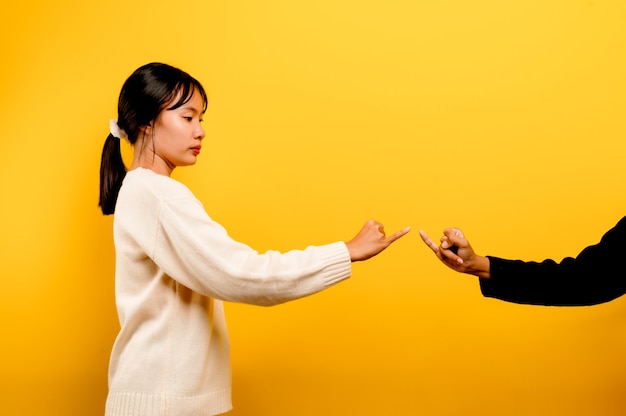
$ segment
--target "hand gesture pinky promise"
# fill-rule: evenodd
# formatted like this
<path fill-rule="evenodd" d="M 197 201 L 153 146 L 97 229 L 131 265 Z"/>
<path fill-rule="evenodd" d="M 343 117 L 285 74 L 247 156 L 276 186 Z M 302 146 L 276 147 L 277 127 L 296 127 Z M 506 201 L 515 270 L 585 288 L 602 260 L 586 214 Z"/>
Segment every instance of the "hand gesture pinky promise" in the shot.
<path fill-rule="evenodd" d="M 440 246 L 431 240 L 425 232 L 420 229 L 420 235 L 423 241 L 446 266 L 458 272 L 473 274 L 483 278 L 490 278 L 490 266 L 487 258 L 476 254 L 461 230 L 457 228 L 446 228 L 440 240 Z"/>
<path fill-rule="evenodd" d="M 364 225 L 357 235 L 351 240 L 346 243 L 352 261 L 359 261 L 366 260 L 378 254 L 388 247 L 392 243 L 409 232 L 411 227 L 407 227 L 387 237 L 385 236 L 384 225 L 370 218 Z"/>

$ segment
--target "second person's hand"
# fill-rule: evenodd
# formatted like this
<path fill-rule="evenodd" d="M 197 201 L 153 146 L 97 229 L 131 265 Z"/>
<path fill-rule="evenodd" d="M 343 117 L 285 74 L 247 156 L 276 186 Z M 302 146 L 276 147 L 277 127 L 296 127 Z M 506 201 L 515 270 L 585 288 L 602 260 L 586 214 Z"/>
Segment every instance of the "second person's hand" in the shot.
<path fill-rule="evenodd" d="M 440 240 L 440 246 L 433 242 L 423 230 L 420 230 L 420 235 L 423 241 L 446 266 L 458 272 L 472 274 L 482 278 L 490 278 L 490 268 L 489 259 L 476 254 L 461 230 L 457 228 L 446 228 Z"/>

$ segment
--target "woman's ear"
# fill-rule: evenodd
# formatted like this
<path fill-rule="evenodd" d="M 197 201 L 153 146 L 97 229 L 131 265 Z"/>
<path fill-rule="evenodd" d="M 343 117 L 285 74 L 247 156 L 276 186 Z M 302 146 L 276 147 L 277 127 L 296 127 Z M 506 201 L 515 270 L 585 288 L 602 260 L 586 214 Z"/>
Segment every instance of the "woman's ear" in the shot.
<path fill-rule="evenodd" d="M 148 125 L 141 125 L 139 129 L 141 134 L 145 135 L 149 135 L 152 131 L 152 123 Z"/>

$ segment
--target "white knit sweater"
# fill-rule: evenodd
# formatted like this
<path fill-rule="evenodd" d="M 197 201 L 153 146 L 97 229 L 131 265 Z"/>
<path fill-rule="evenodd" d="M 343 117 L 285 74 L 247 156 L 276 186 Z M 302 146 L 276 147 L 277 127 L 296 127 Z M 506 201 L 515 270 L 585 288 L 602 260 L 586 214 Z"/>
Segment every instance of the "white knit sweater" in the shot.
<path fill-rule="evenodd" d="M 223 228 L 209 217 L 201 204 L 184 184 L 147 169 L 140 168 L 128 172 L 118 197 L 114 221 L 114 239 L 116 250 L 116 300 L 121 329 L 112 350 L 109 372 L 109 392 L 106 405 L 106 416 L 205 416 L 223 413 L 231 409 L 231 380 L 228 337 L 222 300 L 260 305 L 274 305 L 318 292 L 349 277 L 351 272 L 351 262 L 346 246 L 341 242 L 281 253 L 272 250 L 261 255 L 249 247 L 231 239 Z"/>

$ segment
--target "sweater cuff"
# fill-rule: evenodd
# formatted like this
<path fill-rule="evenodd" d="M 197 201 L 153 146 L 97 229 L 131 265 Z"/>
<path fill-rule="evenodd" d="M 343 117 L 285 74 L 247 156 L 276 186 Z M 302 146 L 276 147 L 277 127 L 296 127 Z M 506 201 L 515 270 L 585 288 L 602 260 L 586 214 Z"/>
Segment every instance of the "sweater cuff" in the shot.
<path fill-rule="evenodd" d="M 323 272 L 323 277 L 324 285 L 328 287 L 340 282 L 350 277 L 351 275 L 351 261 L 349 252 L 344 242 L 335 242 L 322 247 L 321 248 L 323 251 L 321 257 L 326 266 Z"/>
<path fill-rule="evenodd" d="M 497 257 L 485 256 L 489 259 L 490 265 L 490 277 L 487 279 L 479 278 L 479 283 L 481 292 L 483 296 L 488 297 L 494 297 L 494 288 L 497 287 L 497 283 L 502 271 L 504 260 Z"/>

